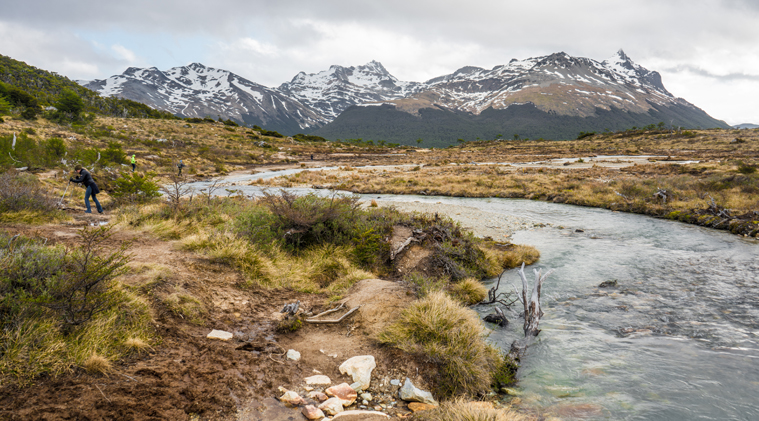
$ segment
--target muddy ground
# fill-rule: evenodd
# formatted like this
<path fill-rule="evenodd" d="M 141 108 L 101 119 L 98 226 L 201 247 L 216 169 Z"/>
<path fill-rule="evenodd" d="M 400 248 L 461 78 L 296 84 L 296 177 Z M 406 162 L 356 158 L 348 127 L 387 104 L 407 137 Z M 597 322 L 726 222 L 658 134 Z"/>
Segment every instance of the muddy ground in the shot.
<path fill-rule="evenodd" d="M 227 266 L 213 263 L 196 254 L 180 250 L 170 241 L 162 241 L 148 234 L 117 227 L 105 246 L 116 247 L 125 242 L 131 242 L 131 272 L 120 280 L 130 286 L 146 282 L 141 269 L 160 262 L 166 275 L 156 291 L 183 288 L 206 303 L 207 312 L 202 323 L 195 324 L 172 313 L 157 300 L 153 304 L 156 336 L 161 337 L 150 352 L 122 361 L 110 375 L 92 375 L 80 370 L 57 378 L 39 378 L 34 385 L 21 389 L 7 385 L 0 386 L 0 420 L 268 420 L 304 419 L 298 409 L 286 408 L 276 400 L 279 387 L 302 391 L 303 378 L 319 372 L 329 376 L 335 384 L 353 380 L 339 373 L 338 366 L 349 357 L 360 355 L 374 355 L 378 364 L 372 375 L 377 384 L 409 376 L 418 386 L 430 386 L 425 376 L 432 369 L 377 343 L 371 337 L 414 297 L 401 284 L 377 280 L 359 283 L 344 300 L 351 308 L 362 304 L 360 312 L 338 325 L 306 325 L 293 333 L 277 333 L 275 329 L 284 304 L 300 300 L 303 311 L 315 314 L 335 305 L 322 296 L 285 290 L 242 290 L 234 285 L 242 276 Z M 77 231 L 84 226 L 109 221 L 109 216 L 83 215 L 80 210 L 71 210 L 76 222 L 33 227 L 19 225 L 1 227 L 12 234 L 46 238 L 50 242 L 78 247 Z M 212 328 L 233 332 L 235 337 L 227 342 L 205 338 Z M 287 349 L 299 350 L 303 358 L 297 362 L 284 360 Z M 386 411 L 400 419 L 410 412 L 398 401 L 396 409 Z"/>

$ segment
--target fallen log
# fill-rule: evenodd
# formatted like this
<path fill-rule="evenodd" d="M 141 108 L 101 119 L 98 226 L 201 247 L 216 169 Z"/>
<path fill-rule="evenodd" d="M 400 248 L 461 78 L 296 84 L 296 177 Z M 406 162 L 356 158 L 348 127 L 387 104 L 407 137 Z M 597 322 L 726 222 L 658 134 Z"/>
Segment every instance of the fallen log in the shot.
<path fill-rule="evenodd" d="M 332 324 L 339 323 L 352 314 L 361 307 L 360 305 L 353 308 L 339 318 L 330 320 L 317 320 L 314 318 L 304 320 L 309 323 L 320 324 Z M 336 309 L 326 311 L 314 317 L 316 317 L 336 311 L 345 305 L 342 305 Z"/>

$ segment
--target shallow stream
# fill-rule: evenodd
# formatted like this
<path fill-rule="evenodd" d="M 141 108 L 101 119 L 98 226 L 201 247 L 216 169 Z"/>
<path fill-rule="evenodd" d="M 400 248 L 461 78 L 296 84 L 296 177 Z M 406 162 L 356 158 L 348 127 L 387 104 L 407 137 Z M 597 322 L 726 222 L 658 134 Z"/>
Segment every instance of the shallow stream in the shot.
<path fill-rule="evenodd" d="M 543 286 L 543 305 L 545 315 L 541 322 L 542 331 L 521 362 L 517 392 L 523 403 L 566 419 L 683 420 L 759 420 L 759 245 L 755 239 L 745 239 L 728 233 L 675 222 L 606 210 L 516 199 L 478 199 L 413 196 L 370 195 L 377 200 L 430 202 L 468 206 L 499 214 L 515 215 L 551 226 L 515 233 L 513 243 L 536 245 L 542 256 L 536 267 L 556 269 Z M 506 312 L 512 323 L 506 328 L 494 330 L 489 339 L 506 351 L 514 340 L 523 336 L 521 323 L 515 313 Z M 513 291 L 511 284 L 522 284 L 515 270 L 503 274 L 501 292 Z M 253 195 L 261 190 L 251 186 L 238 186 L 243 193 Z M 617 287 L 599 288 L 599 283 L 616 279 Z M 491 306 L 475 307 L 482 315 L 492 312 Z M 244 180 L 285 174 L 246 176 Z M 532 271 L 527 269 L 529 282 L 534 282 Z M 495 283 L 494 279 L 486 281 L 488 288 Z"/>
<path fill-rule="evenodd" d="M 515 233 L 513 243 L 534 245 L 541 251 L 541 260 L 535 267 L 555 269 L 543 286 L 542 332 L 528 349 L 519 370 L 519 398 L 525 403 L 569 419 L 684 420 L 759 420 L 759 245 L 755 239 L 746 239 L 724 232 L 639 215 L 528 200 L 385 196 L 383 200 L 415 200 L 474 206 L 482 210 L 524 217 L 554 226 Z M 523 337 L 521 320 L 506 312 L 512 323 L 505 329 L 494 330 L 489 339 L 506 351 L 514 340 Z M 507 293 L 522 282 L 514 269 L 503 274 L 500 291 Z M 617 280 L 617 287 L 598 288 L 602 281 Z M 492 306 L 477 306 L 482 315 L 492 312 Z M 533 270 L 526 270 L 530 283 L 534 282 Z M 496 279 L 485 282 L 490 289 Z"/>

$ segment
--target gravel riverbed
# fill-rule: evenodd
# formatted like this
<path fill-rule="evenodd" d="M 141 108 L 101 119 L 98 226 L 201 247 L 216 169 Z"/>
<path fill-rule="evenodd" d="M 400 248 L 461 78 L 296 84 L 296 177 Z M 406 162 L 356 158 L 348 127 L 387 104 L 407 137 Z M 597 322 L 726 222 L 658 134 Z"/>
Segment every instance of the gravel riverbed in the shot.
<path fill-rule="evenodd" d="M 478 238 L 490 237 L 497 241 L 508 241 L 515 231 L 528 230 L 545 226 L 525 218 L 488 212 L 473 207 L 439 203 L 405 202 L 385 201 L 377 200 L 378 206 L 385 207 L 392 206 L 401 211 L 407 212 L 434 213 L 447 216 L 460 223 L 462 227 L 473 232 Z"/>

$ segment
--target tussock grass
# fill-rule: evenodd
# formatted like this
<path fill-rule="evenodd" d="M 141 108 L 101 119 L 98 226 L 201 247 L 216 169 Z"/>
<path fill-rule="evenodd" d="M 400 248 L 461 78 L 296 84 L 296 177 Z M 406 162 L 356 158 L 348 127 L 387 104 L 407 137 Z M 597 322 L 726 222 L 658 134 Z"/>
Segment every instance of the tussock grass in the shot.
<path fill-rule="evenodd" d="M 490 408 L 480 405 L 476 402 L 472 402 L 460 399 L 444 402 L 439 407 L 429 410 L 419 412 L 414 414 L 411 419 L 415 421 L 436 421 L 440 420 L 451 421 L 525 421 L 527 418 L 511 409 L 498 409 Z"/>
<path fill-rule="evenodd" d="M 468 278 L 461 281 L 451 284 L 448 289 L 449 294 L 455 299 L 467 307 L 478 303 L 484 300 L 487 296 L 487 289 L 479 280 L 472 278 Z"/>
<path fill-rule="evenodd" d="M 85 360 L 83 364 L 83 368 L 89 373 L 94 374 L 108 374 L 113 371 L 113 365 L 109 359 L 100 355 L 93 353 L 90 357 Z"/>
<path fill-rule="evenodd" d="M 401 313 L 398 320 L 378 335 L 379 341 L 435 363 L 438 369 L 437 393 L 446 397 L 460 395 L 479 395 L 489 392 L 493 379 L 493 375 L 504 363 L 504 357 L 493 347 L 485 341 L 485 331 L 476 312 L 462 306 L 442 291 L 436 291 L 415 302 Z"/>
<path fill-rule="evenodd" d="M 523 262 L 526 265 L 531 265 L 537 262 L 540 257 L 540 252 L 535 247 L 527 245 L 514 245 L 512 244 L 505 250 L 500 253 L 500 265 L 502 269 L 510 269 L 520 267 Z"/>
<path fill-rule="evenodd" d="M 128 349 L 134 352 L 139 353 L 147 352 L 153 350 L 149 343 L 142 339 L 138 337 L 129 337 L 124 342 L 124 346 Z"/>

